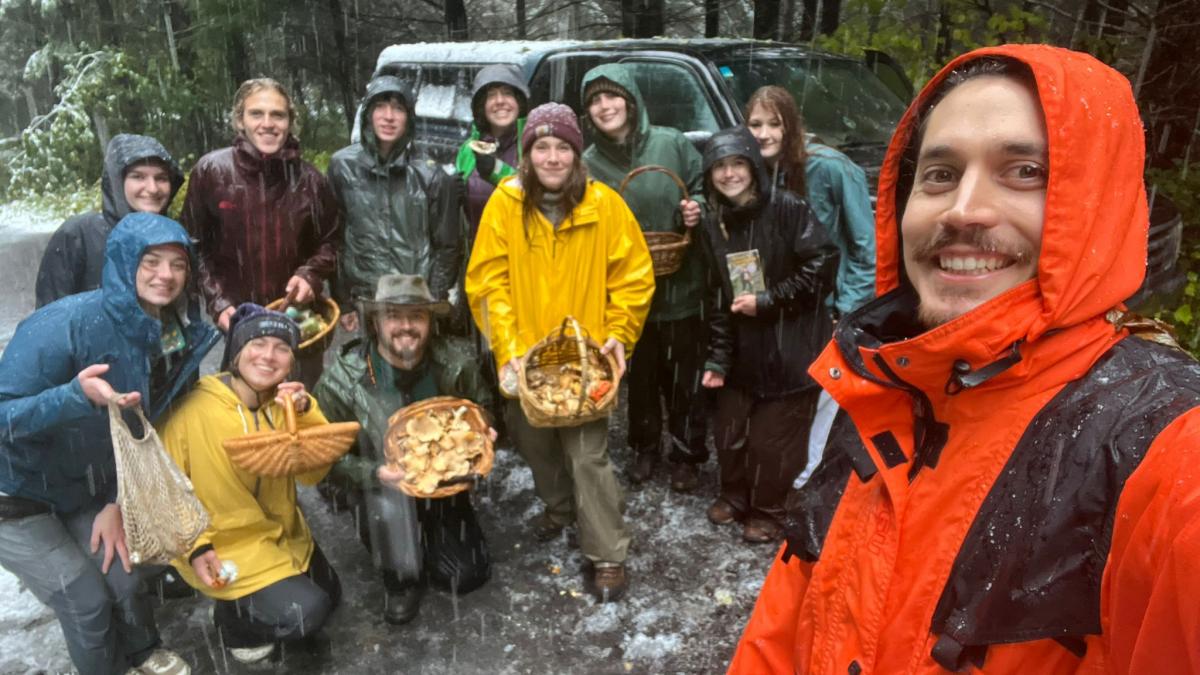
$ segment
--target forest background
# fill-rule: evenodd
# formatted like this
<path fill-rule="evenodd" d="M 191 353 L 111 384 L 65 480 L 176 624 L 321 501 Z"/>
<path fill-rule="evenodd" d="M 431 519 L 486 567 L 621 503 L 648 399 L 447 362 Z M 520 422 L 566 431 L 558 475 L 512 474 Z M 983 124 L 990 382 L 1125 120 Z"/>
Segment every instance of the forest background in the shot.
<path fill-rule="evenodd" d="M 251 76 L 272 76 L 291 88 L 299 110 L 299 131 L 307 157 L 323 169 L 331 153 L 347 143 L 352 116 L 380 49 L 391 44 L 446 40 L 650 37 L 753 37 L 793 42 L 856 56 L 872 48 L 892 55 L 918 87 L 952 56 L 979 46 L 1009 42 L 1042 42 L 1088 51 L 1130 77 L 1147 129 L 1147 174 L 1153 190 L 1169 195 L 1184 217 L 1182 262 L 1189 279 L 1179 304 L 1161 309 L 1159 316 L 1174 322 L 1193 354 L 1200 348 L 1200 44 L 1200 0 L 370 0 L 0 0 L 0 201 L 22 201 L 66 215 L 99 208 L 98 178 L 104 146 L 112 135 L 126 131 L 160 138 L 187 170 L 202 154 L 230 142 L 229 107 L 236 85 Z"/>

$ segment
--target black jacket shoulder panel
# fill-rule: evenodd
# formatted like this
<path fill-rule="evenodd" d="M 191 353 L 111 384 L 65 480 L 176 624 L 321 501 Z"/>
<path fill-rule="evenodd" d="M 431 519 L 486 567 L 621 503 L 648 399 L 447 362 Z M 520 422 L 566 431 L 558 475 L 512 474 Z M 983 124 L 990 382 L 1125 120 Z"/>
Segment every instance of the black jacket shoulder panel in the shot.
<path fill-rule="evenodd" d="M 987 645 L 1050 638 L 1081 644 L 1081 636 L 1100 633 L 1100 585 L 1109 551 L 1116 508 L 1124 483 L 1139 465 L 1156 436 L 1175 419 L 1200 404 L 1200 365 L 1185 353 L 1137 338 L 1127 338 L 1110 349 L 1085 376 L 1063 388 L 1032 420 L 980 508 L 958 554 L 932 619 L 931 631 L 956 646 L 951 651 L 967 653 Z"/>
<path fill-rule="evenodd" d="M 831 427 L 826 446 L 820 463 L 808 481 L 800 489 L 790 492 L 787 499 L 785 521 L 786 545 L 783 555 L 785 563 L 794 554 L 808 563 L 818 560 L 835 512 L 845 491 L 852 469 L 862 481 L 868 480 L 875 474 L 875 468 L 849 415 L 843 410 L 839 410 Z"/>

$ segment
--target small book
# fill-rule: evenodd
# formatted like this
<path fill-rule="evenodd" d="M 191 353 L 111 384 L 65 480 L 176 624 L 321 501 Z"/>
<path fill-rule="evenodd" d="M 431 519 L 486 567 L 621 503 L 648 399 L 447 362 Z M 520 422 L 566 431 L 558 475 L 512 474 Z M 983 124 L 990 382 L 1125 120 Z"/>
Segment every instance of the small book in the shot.
<path fill-rule="evenodd" d="M 734 297 L 767 291 L 759 254 L 757 248 L 745 251 L 733 252 L 726 254 L 728 269 Z"/>

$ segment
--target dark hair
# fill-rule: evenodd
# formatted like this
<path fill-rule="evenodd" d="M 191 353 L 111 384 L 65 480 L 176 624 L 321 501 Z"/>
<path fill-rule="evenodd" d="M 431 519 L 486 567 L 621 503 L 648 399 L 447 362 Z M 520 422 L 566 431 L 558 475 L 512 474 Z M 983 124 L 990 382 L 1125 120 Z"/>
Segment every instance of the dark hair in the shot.
<path fill-rule="evenodd" d="M 538 178 L 531 160 L 532 152 L 527 152 L 521 157 L 518 167 L 518 176 L 525 196 L 522 205 L 522 218 L 526 239 L 530 234 L 530 226 L 535 220 L 543 197 L 547 191 Z M 565 181 L 561 191 L 563 195 L 562 205 L 565 217 L 572 218 L 574 209 L 583 199 L 587 187 L 588 175 L 579 153 L 573 152 L 574 156 L 570 172 Z"/>
<path fill-rule="evenodd" d="M 750 97 L 745 105 L 744 114 L 748 125 L 750 117 L 755 107 L 761 106 L 766 110 L 777 115 L 783 123 L 783 135 L 779 159 L 777 163 L 778 169 L 785 172 L 786 189 L 807 200 L 805 169 L 807 154 L 805 147 L 805 129 L 802 117 L 791 94 L 781 86 L 769 85 L 759 88 Z"/>
<path fill-rule="evenodd" d="M 917 159 L 929 119 L 934 108 L 941 102 L 957 87 L 975 78 L 986 76 L 1007 77 L 1025 86 L 1037 97 L 1037 86 L 1033 73 L 1027 64 L 1010 57 L 1000 56 L 984 56 L 959 65 L 946 76 L 930 94 L 925 105 L 916 113 L 915 130 L 901 157 L 896 192 L 897 218 L 902 217 L 915 178 Z"/>

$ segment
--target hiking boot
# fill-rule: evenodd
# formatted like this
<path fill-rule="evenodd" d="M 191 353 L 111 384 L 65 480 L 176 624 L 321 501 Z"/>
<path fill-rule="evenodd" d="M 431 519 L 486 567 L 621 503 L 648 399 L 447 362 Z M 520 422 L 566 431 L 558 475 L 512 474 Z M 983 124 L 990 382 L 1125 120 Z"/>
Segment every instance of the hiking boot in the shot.
<path fill-rule="evenodd" d="M 647 482 L 652 478 L 659 461 L 656 454 L 649 452 L 641 452 L 636 455 L 635 461 L 629 472 L 629 478 L 635 484 L 641 484 Z"/>
<path fill-rule="evenodd" d="M 697 465 L 688 463 L 677 463 L 672 466 L 670 478 L 670 486 L 673 491 L 681 493 L 689 493 L 696 489 L 699 481 L 699 473 Z"/>
<path fill-rule="evenodd" d="M 259 662 L 271 656 L 275 649 L 275 643 L 269 643 L 261 645 L 241 648 L 230 648 L 229 651 L 232 657 L 241 664 L 251 664 Z"/>
<path fill-rule="evenodd" d="M 743 540 L 748 543 L 771 543 L 776 541 L 782 536 L 782 530 L 779 525 L 770 520 L 755 518 L 751 518 L 746 521 L 743 527 Z"/>
<path fill-rule="evenodd" d="M 531 526 L 534 538 L 540 542 L 547 542 L 552 541 L 560 536 L 566 525 L 558 523 L 551 518 L 548 513 L 543 511 L 531 521 Z"/>
<path fill-rule="evenodd" d="M 601 562 L 593 564 L 593 570 L 591 588 L 589 589 L 598 600 L 603 603 L 616 601 L 622 598 L 628 587 L 628 580 L 623 563 L 612 563 Z"/>
<path fill-rule="evenodd" d="M 383 614 L 384 620 L 390 625 L 404 625 L 415 619 L 418 613 L 423 593 L 419 584 L 409 584 L 398 590 L 388 590 L 386 595 L 385 606 Z"/>
<path fill-rule="evenodd" d="M 723 525 L 732 523 L 740 518 L 741 514 L 730 502 L 723 498 L 717 498 L 710 506 L 707 510 L 706 515 L 710 522 L 717 525 Z"/>
<path fill-rule="evenodd" d="M 142 675 L 189 675 L 191 671 L 189 666 L 179 655 L 172 651 L 164 649 L 155 649 L 148 658 L 135 668 L 130 669 L 129 673 L 136 673 Z"/>

